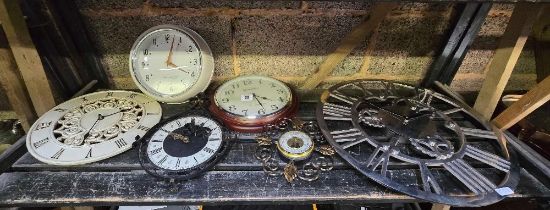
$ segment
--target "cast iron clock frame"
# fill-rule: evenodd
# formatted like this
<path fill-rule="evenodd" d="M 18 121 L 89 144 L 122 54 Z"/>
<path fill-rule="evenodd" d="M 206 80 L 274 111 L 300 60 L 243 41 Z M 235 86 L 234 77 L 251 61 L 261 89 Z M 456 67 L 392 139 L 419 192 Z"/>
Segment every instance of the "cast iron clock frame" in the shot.
<path fill-rule="evenodd" d="M 389 188 L 423 200 L 457 206 L 485 206 L 499 201 L 514 190 L 518 182 L 519 168 L 513 152 L 507 146 L 504 135 L 493 126 L 480 119 L 472 109 L 443 95 L 427 89 L 418 89 L 409 85 L 381 80 L 355 80 L 333 86 L 323 94 L 316 110 L 317 119 L 323 134 L 339 155 L 357 170 L 371 179 Z M 400 170 L 399 166 L 417 170 L 412 179 L 392 177 L 392 170 Z M 495 174 L 481 174 L 473 165 L 476 164 L 495 169 Z M 498 152 L 494 153 L 479 148 L 473 140 L 490 144 Z M 455 178 L 453 183 L 439 183 L 441 174 L 446 174 Z M 467 119 L 464 123 L 452 120 L 455 116 Z M 463 194 L 468 192 L 468 196 L 452 194 Z M 447 187 L 453 184 L 455 188 Z"/>

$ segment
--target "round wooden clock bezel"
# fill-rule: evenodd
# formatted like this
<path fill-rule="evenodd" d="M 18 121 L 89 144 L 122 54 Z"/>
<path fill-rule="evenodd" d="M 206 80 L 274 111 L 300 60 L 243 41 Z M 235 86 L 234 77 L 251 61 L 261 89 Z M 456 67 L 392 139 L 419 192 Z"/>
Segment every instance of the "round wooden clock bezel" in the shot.
<path fill-rule="evenodd" d="M 41 162 L 54 165 L 79 165 L 103 160 L 117 155 L 130 149 L 135 141 L 145 135 L 148 130 L 160 121 L 162 114 L 162 110 L 159 103 L 153 99 L 143 94 L 129 91 L 101 91 L 74 98 L 56 106 L 41 116 L 31 127 L 26 137 L 26 145 L 30 154 Z M 94 139 L 102 141 L 90 143 L 90 136 L 100 133 L 101 137 L 112 135 L 114 131 L 107 129 L 91 132 L 95 126 L 107 126 L 111 123 L 104 125 L 99 120 L 107 120 L 116 122 L 116 126 L 119 130 L 116 136 L 106 140 L 100 138 Z M 137 121 L 132 117 L 134 113 L 128 113 L 134 108 L 123 111 L 114 112 L 116 107 L 110 99 L 120 99 L 116 102 L 132 101 L 139 105 L 141 112 L 141 116 L 136 116 Z M 102 113 L 107 110 L 111 112 L 105 116 L 99 117 L 91 123 L 88 118 L 95 115 L 85 116 L 89 114 Z M 71 142 L 83 132 L 73 133 L 79 130 L 84 132 L 81 143 L 60 142 L 59 138 L 66 142 L 68 136 Z M 84 105 L 90 105 L 98 107 L 94 110 L 83 106 L 75 115 L 73 111 Z M 126 127 L 127 131 L 121 132 L 123 126 L 133 126 Z M 93 125 L 89 128 L 83 127 L 82 124 Z M 74 122 L 80 123 L 73 128 Z M 99 100 L 103 106 L 98 106 Z M 96 133 L 89 136 L 89 132 Z"/>
<path fill-rule="evenodd" d="M 292 88 L 291 88 L 285 83 L 276 79 L 269 77 L 265 77 L 274 80 L 282 84 L 287 87 L 291 96 L 289 102 L 281 109 L 269 115 L 262 117 L 258 119 L 252 119 L 230 113 L 219 106 L 215 98 L 216 92 L 223 84 L 215 88 L 214 92 L 210 94 L 210 98 L 211 102 L 209 108 L 212 115 L 221 120 L 227 128 L 235 131 L 249 133 L 256 133 L 264 131 L 266 125 L 274 123 L 281 119 L 286 118 L 290 118 L 294 117 L 298 110 L 299 106 L 298 98 Z M 254 77 L 264 77 L 262 76 L 248 75 Z"/>
<path fill-rule="evenodd" d="M 214 60 L 212 52 L 205 40 L 196 32 L 186 27 L 166 24 L 153 27 L 145 31 L 138 37 L 132 46 L 129 58 L 129 70 L 133 80 L 136 85 L 142 92 L 158 101 L 168 103 L 181 103 L 194 96 L 206 90 L 210 83 L 214 74 Z M 189 37 L 193 42 L 199 51 L 201 68 L 199 78 L 188 88 L 177 94 L 170 95 L 153 93 L 146 85 L 142 84 L 142 78 L 138 78 L 135 72 L 136 55 L 138 48 L 143 42 L 146 39 L 153 34 L 162 31 L 168 31 L 171 30 L 176 31 Z"/>

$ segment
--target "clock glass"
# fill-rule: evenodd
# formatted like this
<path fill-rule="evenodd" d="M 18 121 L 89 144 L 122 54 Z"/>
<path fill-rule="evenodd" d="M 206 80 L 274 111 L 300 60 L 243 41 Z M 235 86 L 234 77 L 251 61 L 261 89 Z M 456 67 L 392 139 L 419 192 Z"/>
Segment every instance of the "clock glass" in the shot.
<path fill-rule="evenodd" d="M 177 118 L 167 122 L 157 129 L 151 136 L 147 146 L 147 153 L 150 162 L 159 168 L 169 170 L 189 170 L 208 163 L 210 160 L 214 159 L 222 148 L 222 142 L 223 134 L 222 129 L 218 123 L 209 118 L 201 116 L 187 116 L 185 117 Z"/>
<path fill-rule="evenodd" d="M 254 119 L 273 114 L 282 110 L 290 104 L 292 97 L 292 93 L 289 87 L 283 83 L 272 78 L 260 76 L 242 76 L 229 81 L 225 83 L 217 89 L 214 96 L 216 105 L 225 111 L 237 116 L 244 117 L 250 119 Z"/>
<path fill-rule="evenodd" d="M 168 25 L 162 25 L 150 29 L 143 33 L 137 40 L 132 48 L 130 58 L 130 71 L 134 80 L 137 85 L 143 92 L 160 101 L 167 102 L 181 102 L 205 90 L 211 79 L 213 72 L 213 60 L 211 52 L 205 41 L 195 32 L 187 28 L 179 27 Z"/>
<path fill-rule="evenodd" d="M 161 108 L 158 102 L 142 94 L 126 91 L 107 91 L 93 93 L 72 99 L 57 106 L 39 118 L 29 130 L 26 141 L 28 150 L 34 157 L 43 162 L 58 165 L 74 165 L 88 163 L 108 158 L 125 151 L 131 148 L 133 142 L 144 136 L 149 129 L 159 122 L 161 115 Z"/>

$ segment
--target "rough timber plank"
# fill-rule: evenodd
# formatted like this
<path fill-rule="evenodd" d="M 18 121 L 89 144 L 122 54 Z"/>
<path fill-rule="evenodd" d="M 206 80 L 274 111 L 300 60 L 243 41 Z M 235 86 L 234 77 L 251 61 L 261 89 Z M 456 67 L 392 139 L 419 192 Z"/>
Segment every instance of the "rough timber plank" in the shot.
<path fill-rule="evenodd" d="M 539 107 L 543 105 L 550 100 L 550 75 L 541 82 L 539 84 L 524 95 L 519 100 L 515 102 L 509 107 L 495 118 L 493 122 L 496 126 L 502 130 L 506 130 L 515 124 L 535 110 Z"/>
<path fill-rule="evenodd" d="M 37 119 L 32 103 L 27 94 L 26 88 L 20 77 L 17 66 L 3 31 L 0 28 L 0 82 L 7 96 L 12 109 L 14 110 L 24 130 L 28 131 L 33 122 Z"/>
<path fill-rule="evenodd" d="M 19 1 L 7 0 L 0 0 L 0 20 L 10 46 L 20 71 L 35 110 L 38 115 L 41 115 L 55 106 L 55 102 L 54 97 L 43 67 L 42 63 L 30 36 L 26 23 L 20 8 L 19 7 Z"/>
<path fill-rule="evenodd" d="M 508 81 L 521 52 L 531 31 L 531 28 L 537 19 L 544 6 L 536 4 L 524 3 L 518 3 L 515 7 L 509 22 L 490 63 L 488 64 L 484 82 L 474 105 L 474 109 L 478 111 L 485 119 L 489 120 L 493 113 Z"/>

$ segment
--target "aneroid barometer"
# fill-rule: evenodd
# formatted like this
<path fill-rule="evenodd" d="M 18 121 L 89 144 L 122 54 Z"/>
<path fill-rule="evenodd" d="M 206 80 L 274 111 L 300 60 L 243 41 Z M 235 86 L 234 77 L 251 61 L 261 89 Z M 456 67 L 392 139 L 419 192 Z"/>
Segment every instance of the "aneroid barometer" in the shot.
<path fill-rule="evenodd" d="M 214 67 L 213 57 L 210 49 L 204 39 L 198 34 L 192 30 L 187 28 L 170 25 L 161 25 L 151 28 L 140 35 L 133 45 L 130 53 L 129 62 L 129 67 L 133 80 L 141 91 L 159 101 L 170 103 L 177 103 L 185 101 L 203 91 L 207 88 L 213 75 Z"/>
<path fill-rule="evenodd" d="M 83 164 L 105 159 L 123 152 L 131 148 L 133 143 L 140 138 L 162 118 L 161 108 L 158 102 L 142 94 L 128 91 L 103 91 L 89 94 L 69 100 L 55 107 L 40 117 L 29 130 L 26 139 L 26 145 L 30 154 L 42 162 L 57 165 L 72 165 Z"/>

